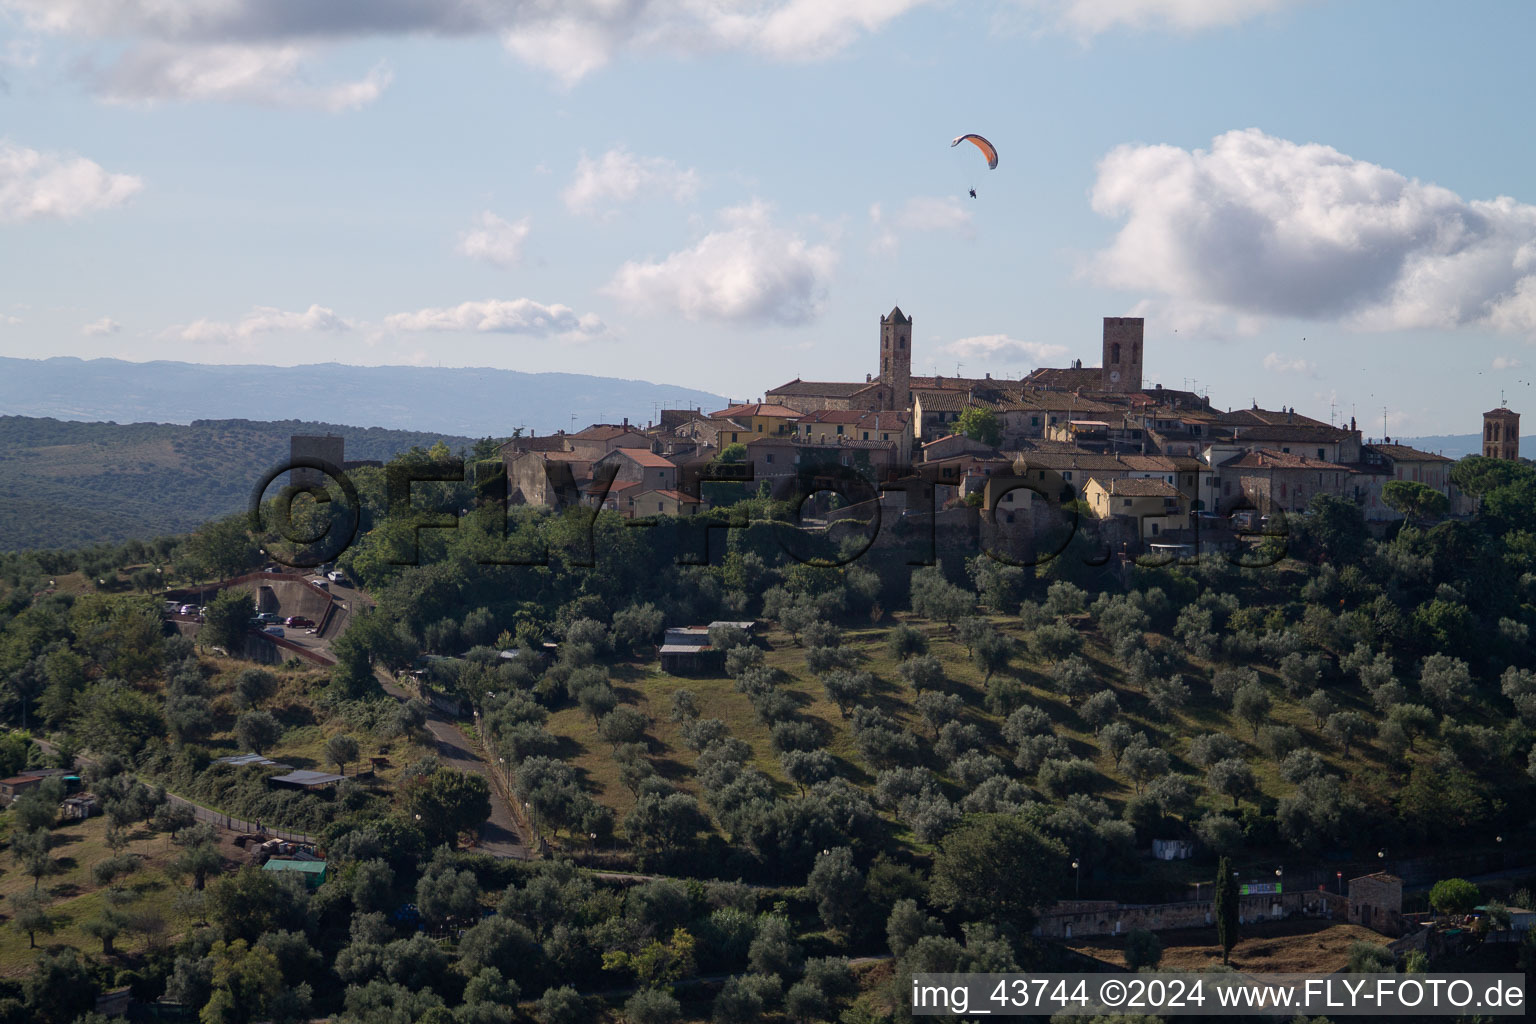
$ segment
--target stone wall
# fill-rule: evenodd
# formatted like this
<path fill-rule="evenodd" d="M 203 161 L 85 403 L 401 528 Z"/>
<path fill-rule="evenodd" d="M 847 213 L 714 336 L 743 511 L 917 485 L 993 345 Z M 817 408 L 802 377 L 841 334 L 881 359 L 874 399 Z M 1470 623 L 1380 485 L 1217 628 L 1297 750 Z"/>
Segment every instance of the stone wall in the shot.
<path fill-rule="evenodd" d="M 1154 931 L 1214 926 L 1215 920 L 1214 899 L 1150 905 L 1124 905 L 1106 901 L 1062 901 L 1040 916 L 1033 935 L 1058 939 L 1124 934 L 1134 929 Z M 1336 894 L 1315 891 L 1239 896 L 1239 923 L 1281 919 L 1293 916 L 1324 918 L 1343 917 L 1346 912 L 1345 901 Z"/>

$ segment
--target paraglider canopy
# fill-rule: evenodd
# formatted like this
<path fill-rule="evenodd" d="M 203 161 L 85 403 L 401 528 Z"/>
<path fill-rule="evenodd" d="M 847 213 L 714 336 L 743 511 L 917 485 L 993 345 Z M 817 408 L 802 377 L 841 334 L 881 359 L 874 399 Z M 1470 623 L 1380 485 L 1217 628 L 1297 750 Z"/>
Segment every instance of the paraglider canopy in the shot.
<path fill-rule="evenodd" d="M 965 134 L 954 139 L 951 144 L 952 148 L 963 142 L 968 141 L 975 145 L 982 153 L 986 157 L 989 169 L 995 169 L 998 164 L 998 155 L 995 147 L 985 138 L 976 134 Z"/>

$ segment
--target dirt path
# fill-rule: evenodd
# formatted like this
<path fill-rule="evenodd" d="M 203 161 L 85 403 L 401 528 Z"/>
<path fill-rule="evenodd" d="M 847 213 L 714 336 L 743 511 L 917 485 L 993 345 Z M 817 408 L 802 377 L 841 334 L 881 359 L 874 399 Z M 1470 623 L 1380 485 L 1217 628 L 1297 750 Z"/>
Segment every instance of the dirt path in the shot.
<path fill-rule="evenodd" d="M 484 776 L 491 789 L 491 816 L 481 827 L 477 851 L 497 857 L 528 860 L 532 858 L 529 832 L 516 815 L 494 776 L 478 755 L 472 743 L 456 724 L 435 708 L 428 705 L 427 729 L 435 741 L 436 753 L 445 765 L 459 771 Z M 412 697 L 382 670 L 378 669 L 375 674 L 386 693 L 402 702 Z"/>

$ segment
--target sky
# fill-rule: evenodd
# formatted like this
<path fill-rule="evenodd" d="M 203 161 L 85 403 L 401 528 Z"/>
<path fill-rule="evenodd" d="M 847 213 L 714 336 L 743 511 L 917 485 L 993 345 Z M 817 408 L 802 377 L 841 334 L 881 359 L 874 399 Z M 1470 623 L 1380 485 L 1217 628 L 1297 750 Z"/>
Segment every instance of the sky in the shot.
<path fill-rule="evenodd" d="M 320 362 L 496 367 L 649 379 L 751 400 L 787 380 L 860 380 L 877 369 L 878 318 L 897 303 L 914 321 L 914 372 L 1017 377 L 1040 365 L 1098 364 L 1102 316 L 1146 316 L 1146 382 L 1205 391 L 1219 407 L 1256 403 L 1359 424 L 1368 436 L 1479 432 L 1483 410 L 1536 398 L 1536 136 L 1528 130 L 1536 4 L 1296 0 L 1008 0 L 968 4 L 914 0 L 331 0 L 0 0 L 0 355 L 291 365 Z M 952 138 L 971 131 L 997 145 L 998 168 Z"/>

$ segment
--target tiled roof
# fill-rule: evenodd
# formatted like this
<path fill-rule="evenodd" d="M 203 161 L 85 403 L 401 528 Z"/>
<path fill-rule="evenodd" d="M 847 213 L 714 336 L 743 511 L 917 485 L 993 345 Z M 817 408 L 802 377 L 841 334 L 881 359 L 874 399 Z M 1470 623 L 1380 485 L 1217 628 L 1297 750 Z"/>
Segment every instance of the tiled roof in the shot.
<path fill-rule="evenodd" d="M 800 425 L 821 423 L 840 424 L 849 424 L 857 422 L 869 413 L 863 410 L 818 410 L 802 416 L 799 421 Z"/>
<path fill-rule="evenodd" d="M 634 497 L 637 502 L 648 494 L 656 494 L 678 502 L 694 504 L 701 503 L 701 499 L 674 489 L 655 489 L 637 493 Z"/>
<path fill-rule="evenodd" d="M 847 398 L 857 391 L 866 387 L 868 382 L 843 383 L 839 382 L 809 382 L 796 379 L 781 386 L 767 391 L 765 395 L 779 395 L 801 397 Z"/>
<path fill-rule="evenodd" d="M 1299 424 L 1257 425 L 1234 425 L 1234 437 L 1246 440 L 1252 439 L 1299 442 L 1338 443 L 1349 439 L 1351 432 L 1323 424 Z"/>
<path fill-rule="evenodd" d="M 628 434 L 633 434 L 638 439 L 648 441 L 640 432 L 631 427 L 611 424 L 594 424 L 580 431 L 565 436 L 572 439 L 591 441 L 606 441 L 621 437 Z"/>
<path fill-rule="evenodd" d="M 784 418 L 799 418 L 802 414 L 798 411 L 782 405 L 771 403 L 752 403 L 735 405 L 709 414 L 711 419 L 732 419 L 743 416 L 762 416 Z"/>
<path fill-rule="evenodd" d="M 1484 417 L 1518 417 L 1519 414 L 1505 407 L 1500 407 L 1484 413 Z"/>
<path fill-rule="evenodd" d="M 1395 461 L 1420 462 L 1450 462 L 1455 461 L 1445 456 L 1415 449 L 1409 446 L 1397 444 L 1373 444 L 1366 447 L 1371 450 L 1379 453 Z"/>
<path fill-rule="evenodd" d="M 1074 367 L 1070 368 L 1039 368 L 1029 374 L 1024 380 L 1025 387 L 1043 388 L 1047 387 L 1065 390 L 1093 390 L 1100 387 L 1102 380 L 1101 368 Z"/>
<path fill-rule="evenodd" d="M 1172 485 L 1161 479 L 1149 478 L 1121 478 L 1108 481 L 1107 490 L 1113 496 L 1147 496 L 1180 497 L 1181 493 Z"/>
<path fill-rule="evenodd" d="M 647 450 L 637 449 L 619 449 L 604 458 L 609 459 L 617 455 L 628 459 L 643 467 L 650 468 L 675 468 L 675 464 L 666 458 Z"/>
<path fill-rule="evenodd" d="M 1235 410 L 1217 414 L 1217 419 L 1224 424 L 1235 426 L 1278 425 L 1306 425 L 1326 427 L 1330 425 L 1310 417 L 1283 410 L 1271 410 L 1253 408 Z"/>
<path fill-rule="evenodd" d="M 1226 461 L 1221 464 L 1223 468 L 1284 469 L 1296 469 L 1352 472 L 1350 467 L 1292 453 L 1286 453 L 1270 448 L 1256 448 Z"/>

